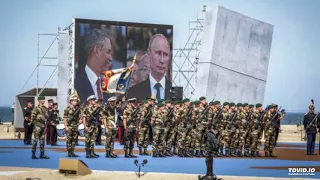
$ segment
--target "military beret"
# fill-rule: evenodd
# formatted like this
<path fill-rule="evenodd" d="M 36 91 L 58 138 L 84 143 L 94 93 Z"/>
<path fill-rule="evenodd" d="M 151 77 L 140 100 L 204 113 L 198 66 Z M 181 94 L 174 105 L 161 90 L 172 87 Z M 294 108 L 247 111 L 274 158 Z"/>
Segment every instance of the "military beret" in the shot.
<path fill-rule="evenodd" d="M 49 103 L 54 101 L 52 100 L 54 99 L 49 99 L 48 101 Z"/>
<path fill-rule="evenodd" d="M 127 100 L 129 102 L 136 102 L 137 99 L 136 98 L 132 98 Z"/>
<path fill-rule="evenodd" d="M 202 97 L 199 98 L 199 101 L 205 100 L 206 98 L 202 96 Z"/>
<path fill-rule="evenodd" d="M 92 100 L 96 100 L 96 99 L 95 95 L 92 95 L 88 97 L 87 100 L 88 101 Z"/>
<path fill-rule="evenodd" d="M 187 98 L 186 98 L 185 99 L 184 98 L 182 102 L 184 102 L 182 103 L 188 102 L 191 100 Z"/>
<path fill-rule="evenodd" d="M 46 98 L 44 96 L 40 96 L 39 95 L 38 100 L 44 100 Z"/>
<path fill-rule="evenodd" d="M 228 102 L 224 102 L 223 105 L 224 106 L 226 106 L 230 104 Z"/>
<path fill-rule="evenodd" d="M 58 105 L 58 103 L 53 103 L 53 105 Z"/>
<path fill-rule="evenodd" d="M 144 104 L 148 101 L 146 100 L 142 100 L 141 103 Z"/>
<path fill-rule="evenodd" d="M 254 106 L 257 108 L 262 107 L 262 104 L 258 103 Z"/>
<path fill-rule="evenodd" d="M 200 103 L 200 101 L 195 101 L 194 103 L 195 105 L 199 105 Z"/>
<path fill-rule="evenodd" d="M 243 104 L 241 103 L 237 103 L 237 107 L 243 107 Z"/>
<path fill-rule="evenodd" d="M 244 103 L 243 106 L 244 107 L 250 105 L 248 103 Z"/>
<path fill-rule="evenodd" d="M 196 102 L 191 101 L 193 102 L 190 102 L 190 105 L 192 105 Z"/>
<path fill-rule="evenodd" d="M 253 108 L 254 106 L 255 105 L 251 104 L 250 103 L 249 108 Z"/>
<path fill-rule="evenodd" d="M 213 101 L 214 105 L 217 105 L 222 103 L 219 101 L 214 101 L 214 103 Z"/>
<path fill-rule="evenodd" d="M 157 103 L 157 107 L 162 107 L 164 105 L 161 103 Z"/>
<path fill-rule="evenodd" d="M 157 102 L 160 103 L 161 103 L 165 100 L 161 99 Z"/>
<path fill-rule="evenodd" d="M 177 105 L 181 103 L 178 101 L 176 101 L 172 104 Z"/>
<path fill-rule="evenodd" d="M 149 97 L 151 98 L 145 98 L 148 100 L 155 100 L 157 99 L 153 96 Z"/>
<path fill-rule="evenodd" d="M 165 100 L 165 104 L 166 102 L 167 104 L 172 102 L 170 101 L 172 100 Z"/>
<path fill-rule="evenodd" d="M 277 107 L 275 104 L 270 104 L 272 105 L 269 105 L 268 109 L 271 109 Z"/>
<path fill-rule="evenodd" d="M 229 105 L 231 108 L 231 106 L 235 106 L 235 103 L 231 102 Z"/>
<path fill-rule="evenodd" d="M 75 96 L 73 96 L 68 100 L 70 101 L 75 100 L 75 101 L 79 99 Z"/>

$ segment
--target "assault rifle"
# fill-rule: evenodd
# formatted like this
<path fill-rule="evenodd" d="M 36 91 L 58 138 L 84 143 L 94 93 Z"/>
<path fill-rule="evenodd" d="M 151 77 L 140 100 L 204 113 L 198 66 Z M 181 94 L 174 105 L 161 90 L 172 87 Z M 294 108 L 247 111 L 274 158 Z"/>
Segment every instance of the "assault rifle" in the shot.
<path fill-rule="evenodd" d="M 204 117 L 209 111 L 210 106 L 208 104 L 204 110 L 203 110 L 199 119 L 200 119 L 201 122 Z"/>
<path fill-rule="evenodd" d="M 229 131 L 232 127 L 229 125 L 234 125 L 235 123 L 234 124 L 234 119 L 235 119 L 238 113 L 238 111 L 234 111 L 234 113 L 230 119 L 229 118 L 228 127 Z"/>
<path fill-rule="evenodd" d="M 174 108 L 170 108 L 170 110 L 166 118 L 166 122 L 165 120 L 164 125 L 166 128 L 169 122 L 170 120 L 171 122 L 173 111 Z"/>
<path fill-rule="evenodd" d="M 140 110 L 140 108 L 137 108 L 134 112 L 130 119 L 127 121 L 127 125 L 129 125 L 131 122 L 132 121 L 136 118 Z"/>
<path fill-rule="evenodd" d="M 84 104 L 84 102 L 80 107 L 80 104 L 77 104 L 76 107 L 77 107 L 73 114 L 72 115 L 68 120 L 68 122 L 67 122 L 69 126 L 72 122 L 73 120 L 74 122 L 75 117 L 79 115 L 80 111 Z"/>
<path fill-rule="evenodd" d="M 254 112 L 250 112 L 247 116 L 246 119 L 246 123 L 245 121 L 244 128 L 246 129 L 250 123 L 251 122 L 249 122 L 251 117 L 253 113 Z"/>
<path fill-rule="evenodd" d="M 320 111 L 307 126 L 306 129 L 307 131 L 314 123 L 314 121 L 316 121 L 318 116 L 320 115 Z"/>
<path fill-rule="evenodd" d="M 267 129 L 273 124 L 275 119 L 279 114 L 279 112 L 282 106 L 277 110 L 277 111 L 271 118 L 270 120 L 266 126 Z"/>
<path fill-rule="evenodd" d="M 184 125 L 185 129 L 187 126 L 187 124 L 190 119 L 190 117 L 192 113 L 192 107 L 189 107 L 187 114 L 185 116 L 184 123 L 183 121 Z"/>
<path fill-rule="evenodd" d="M 97 115 L 101 112 L 99 111 L 103 110 L 103 107 L 100 106 L 98 107 L 90 114 L 90 118 L 88 122 L 88 124 L 90 127 L 92 123 L 97 124 Z"/>

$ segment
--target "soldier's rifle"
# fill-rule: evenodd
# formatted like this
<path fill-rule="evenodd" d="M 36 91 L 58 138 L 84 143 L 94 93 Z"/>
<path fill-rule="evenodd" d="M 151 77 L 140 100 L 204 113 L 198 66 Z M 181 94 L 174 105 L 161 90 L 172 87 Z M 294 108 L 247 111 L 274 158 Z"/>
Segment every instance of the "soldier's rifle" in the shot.
<path fill-rule="evenodd" d="M 318 113 L 313 119 L 307 126 L 306 129 L 309 129 L 314 123 L 315 120 L 316 122 L 318 115 L 319 117 L 320 113 L 319 111 Z"/>
<path fill-rule="evenodd" d="M 77 103 L 76 107 L 77 107 L 73 114 L 71 116 L 68 120 L 67 122 L 69 126 L 72 122 L 73 120 L 74 122 L 75 117 L 79 115 L 80 113 L 81 108 L 83 107 L 84 103 L 81 104 L 81 105 Z"/>
<path fill-rule="evenodd" d="M 184 124 L 184 128 L 188 127 L 187 126 L 187 124 L 190 120 L 192 112 L 192 108 L 191 105 L 188 109 L 188 111 L 186 115 L 185 116 L 183 124 Z"/>
<path fill-rule="evenodd" d="M 164 125 L 166 128 L 167 126 L 170 120 L 171 121 L 172 120 L 173 110 L 173 108 L 170 108 L 170 110 L 166 118 L 166 122 L 165 120 Z"/>
<path fill-rule="evenodd" d="M 140 108 L 136 108 L 136 109 L 129 120 L 127 121 L 127 125 L 131 123 L 137 116 L 140 111 Z"/>
<path fill-rule="evenodd" d="M 243 127 L 245 128 L 243 129 L 246 129 L 250 123 L 251 115 L 252 117 L 253 112 L 251 112 L 247 115 L 246 120 L 246 121 Z"/>
<path fill-rule="evenodd" d="M 235 119 L 238 113 L 238 111 L 234 111 L 233 115 L 231 117 L 228 122 L 228 125 L 227 126 L 229 130 L 233 128 L 231 127 L 234 126 L 235 122 L 234 124 L 234 119 Z"/>
<path fill-rule="evenodd" d="M 277 109 L 276 113 L 272 116 L 270 120 L 266 126 L 267 129 L 270 128 L 270 127 L 274 122 L 276 119 L 276 117 L 278 117 L 280 109 L 283 107 L 281 105 L 280 108 Z"/>
<path fill-rule="evenodd" d="M 89 116 L 88 126 L 89 125 L 90 127 L 92 123 L 97 124 L 97 116 L 104 108 L 104 106 L 100 106 L 96 108 Z"/>

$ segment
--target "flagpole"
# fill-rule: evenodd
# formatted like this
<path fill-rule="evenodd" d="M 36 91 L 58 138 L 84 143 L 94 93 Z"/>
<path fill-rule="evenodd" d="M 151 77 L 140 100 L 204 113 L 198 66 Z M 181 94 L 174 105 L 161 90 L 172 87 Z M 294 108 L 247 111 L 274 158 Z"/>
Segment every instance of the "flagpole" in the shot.
<path fill-rule="evenodd" d="M 128 76 L 129 76 L 127 88 L 125 92 L 125 97 L 127 100 L 127 90 L 130 88 L 128 87 L 130 84 L 132 70 L 130 70 L 130 72 Z M 129 68 L 133 67 L 131 68 L 133 68 L 135 64 L 136 60 L 136 53 L 133 59 L 133 62 Z"/>

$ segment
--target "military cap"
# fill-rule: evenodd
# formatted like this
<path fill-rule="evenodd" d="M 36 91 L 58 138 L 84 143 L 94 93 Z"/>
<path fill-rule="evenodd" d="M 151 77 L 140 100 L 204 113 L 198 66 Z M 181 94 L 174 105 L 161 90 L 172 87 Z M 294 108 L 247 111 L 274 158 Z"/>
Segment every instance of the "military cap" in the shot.
<path fill-rule="evenodd" d="M 230 104 L 228 102 L 224 102 L 223 105 L 224 106 L 226 106 Z"/>
<path fill-rule="evenodd" d="M 268 109 L 271 109 L 277 107 L 275 104 L 271 104 L 271 106 L 270 104 Z"/>
<path fill-rule="evenodd" d="M 221 104 L 221 102 L 219 101 L 214 101 L 213 104 L 216 105 Z"/>
<path fill-rule="evenodd" d="M 254 106 L 257 108 L 262 107 L 262 104 L 258 103 Z"/>
<path fill-rule="evenodd" d="M 235 103 L 231 102 L 229 105 L 230 107 L 235 106 Z"/>
<path fill-rule="evenodd" d="M 205 100 L 206 98 L 202 96 L 202 97 L 199 98 L 199 101 Z"/>
<path fill-rule="evenodd" d="M 176 101 L 172 104 L 176 105 L 180 104 L 180 101 Z"/>
<path fill-rule="evenodd" d="M 39 95 L 38 100 L 44 100 L 46 98 L 44 96 L 40 96 Z"/>
<path fill-rule="evenodd" d="M 155 101 L 156 100 L 155 96 L 152 95 L 149 99 L 149 97 L 145 99 L 148 100 L 154 100 Z"/>
<path fill-rule="evenodd" d="M 250 105 L 248 103 L 244 103 L 243 106 L 244 107 Z"/>
<path fill-rule="evenodd" d="M 191 100 L 187 98 L 186 98 L 185 99 L 184 98 L 182 102 L 184 102 L 182 103 L 188 102 Z"/>
<path fill-rule="evenodd" d="M 200 103 L 200 101 L 195 101 L 194 103 L 195 105 L 199 105 Z"/>
<path fill-rule="evenodd" d="M 136 98 L 132 98 L 127 100 L 129 102 L 136 102 L 137 99 Z"/>
<path fill-rule="evenodd" d="M 164 105 L 161 103 L 157 103 L 157 107 L 162 107 Z"/>
<path fill-rule="evenodd" d="M 165 100 L 165 104 L 166 102 L 167 104 L 172 102 L 169 100 Z"/>
<path fill-rule="evenodd" d="M 116 101 L 117 98 L 114 96 L 112 98 L 111 96 L 108 100 L 109 102 Z"/>
<path fill-rule="evenodd" d="M 315 108 L 314 104 L 310 104 L 312 105 L 309 105 L 309 109 L 314 109 Z"/>
<path fill-rule="evenodd" d="M 53 105 L 58 105 L 58 103 L 53 103 Z"/>
<path fill-rule="evenodd" d="M 96 99 L 95 95 L 92 95 L 88 97 L 87 100 L 88 101 L 92 100 L 96 100 Z"/>
<path fill-rule="evenodd" d="M 48 102 L 48 103 L 53 102 L 54 102 L 53 99 L 49 99 Z"/>
<path fill-rule="evenodd" d="M 193 101 L 189 103 L 191 104 L 189 105 L 192 105 L 196 102 Z"/>
<path fill-rule="evenodd" d="M 79 99 L 75 96 L 73 96 L 68 100 L 70 101 L 75 100 L 75 101 Z"/>
<path fill-rule="evenodd" d="M 241 103 L 237 103 L 237 107 L 243 107 L 243 104 Z"/>
<path fill-rule="evenodd" d="M 255 105 L 251 104 L 250 103 L 249 108 L 253 108 L 254 106 Z"/>

